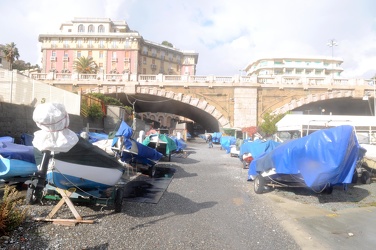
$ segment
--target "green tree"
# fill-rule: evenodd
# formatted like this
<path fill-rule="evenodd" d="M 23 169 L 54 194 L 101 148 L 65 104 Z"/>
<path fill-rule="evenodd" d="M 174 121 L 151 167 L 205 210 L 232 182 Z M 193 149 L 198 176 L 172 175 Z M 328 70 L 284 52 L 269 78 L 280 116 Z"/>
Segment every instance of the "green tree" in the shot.
<path fill-rule="evenodd" d="M 274 115 L 269 112 L 266 112 L 262 117 L 263 121 L 259 126 L 260 131 L 266 134 L 266 136 L 270 136 L 276 133 L 277 131 L 276 123 L 282 119 L 285 115 L 286 114 L 282 114 Z"/>
<path fill-rule="evenodd" d="M 173 44 L 167 41 L 164 41 L 163 40 L 162 45 L 173 48 Z"/>
<path fill-rule="evenodd" d="M 12 43 L 6 44 L 3 48 L 3 52 L 5 55 L 6 60 L 10 63 L 10 70 L 13 70 L 13 65 L 14 61 L 20 57 L 18 50 L 18 49 L 13 41 Z"/>
<path fill-rule="evenodd" d="M 73 64 L 73 69 L 74 67 L 75 71 L 81 74 L 96 74 L 98 69 L 98 67 L 92 57 L 81 57 L 77 59 L 76 59 Z"/>
<path fill-rule="evenodd" d="M 15 61 L 14 61 L 13 65 L 13 69 L 16 69 L 20 71 L 28 70 L 33 69 L 40 69 L 39 65 L 38 64 L 34 65 L 28 62 L 27 64 L 25 61 L 21 60 L 17 60 Z"/>

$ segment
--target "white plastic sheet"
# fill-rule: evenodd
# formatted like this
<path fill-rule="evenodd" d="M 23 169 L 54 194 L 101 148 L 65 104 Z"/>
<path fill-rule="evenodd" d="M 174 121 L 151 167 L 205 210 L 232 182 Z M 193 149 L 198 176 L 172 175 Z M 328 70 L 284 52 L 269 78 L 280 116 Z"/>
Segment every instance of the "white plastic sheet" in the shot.
<path fill-rule="evenodd" d="M 34 135 L 33 144 L 38 150 L 43 151 L 48 150 L 56 153 L 61 152 L 68 152 L 79 140 L 77 135 L 72 131 L 68 129 L 69 123 L 69 116 L 65 109 L 64 104 L 54 103 L 45 103 L 37 106 L 33 113 L 33 119 L 36 124 L 41 130 L 35 132 Z"/>

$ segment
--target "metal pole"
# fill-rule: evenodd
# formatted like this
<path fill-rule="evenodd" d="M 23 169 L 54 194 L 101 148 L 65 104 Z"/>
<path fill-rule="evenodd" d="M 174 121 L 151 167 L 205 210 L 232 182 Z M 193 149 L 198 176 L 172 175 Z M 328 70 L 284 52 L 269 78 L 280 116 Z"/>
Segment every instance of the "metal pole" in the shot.
<path fill-rule="evenodd" d="M 334 75 L 333 77 L 334 72 L 332 71 L 334 71 L 333 67 L 334 69 L 333 63 L 334 65 L 333 54 L 334 46 L 337 46 L 338 45 L 336 41 L 333 39 L 331 39 L 327 44 L 330 48 L 331 46 L 331 53 L 332 59 L 331 63 L 332 69 L 331 76 L 332 74 L 332 80 L 331 84 L 333 84 L 333 79 Z"/>
<path fill-rule="evenodd" d="M 10 103 L 12 103 L 12 99 L 13 85 L 13 70 L 11 70 L 11 82 L 10 97 Z"/>
<path fill-rule="evenodd" d="M 373 79 L 373 90 L 374 94 L 373 92 L 374 98 L 374 112 L 373 113 L 375 117 L 376 115 L 376 104 L 375 100 L 376 96 L 375 94 L 376 92 L 376 88 L 375 86 L 376 82 L 375 81 L 376 75 Z"/>

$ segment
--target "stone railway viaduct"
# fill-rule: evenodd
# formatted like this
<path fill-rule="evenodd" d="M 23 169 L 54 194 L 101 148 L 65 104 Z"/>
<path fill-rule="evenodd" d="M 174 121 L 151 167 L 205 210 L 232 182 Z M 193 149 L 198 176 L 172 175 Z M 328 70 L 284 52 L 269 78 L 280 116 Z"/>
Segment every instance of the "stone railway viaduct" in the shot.
<path fill-rule="evenodd" d="M 66 80 L 62 79 L 43 80 L 51 85 L 73 92 L 92 93 L 100 93 L 117 98 L 126 105 L 133 105 L 137 113 L 144 112 L 162 112 L 184 116 L 202 125 L 210 131 L 217 131 L 221 128 L 239 128 L 255 126 L 261 121 L 264 113 L 268 112 L 276 114 L 294 111 L 311 114 L 330 113 L 334 115 L 367 115 L 374 114 L 371 106 L 372 98 L 367 102 L 363 100 L 365 96 L 374 97 L 375 87 L 363 80 L 343 81 L 327 84 L 313 85 L 297 83 L 291 84 L 275 82 L 264 83 L 258 79 L 245 76 L 229 77 L 193 77 L 184 79 L 180 76 L 145 75 L 140 75 L 137 80 L 124 80 L 120 78 L 105 81 L 93 79 Z"/>

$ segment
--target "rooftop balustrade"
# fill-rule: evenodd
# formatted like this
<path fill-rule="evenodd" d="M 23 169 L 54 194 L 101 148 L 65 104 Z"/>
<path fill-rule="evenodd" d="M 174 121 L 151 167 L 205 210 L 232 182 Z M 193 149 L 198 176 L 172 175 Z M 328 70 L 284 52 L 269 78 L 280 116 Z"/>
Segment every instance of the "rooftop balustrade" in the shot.
<path fill-rule="evenodd" d="M 259 84 L 263 86 L 272 85 L 318 86 L 326 85 L 339 86 L 364 86 L 366 87 L 373 86 L 372 80 L 360 79 L 346 79 L 348 78 L 325 76 L 277 75 L 247 76 L 236 75 L 232 76 L 217 76 L 211 75 L 207 76 L 191 75 L 166 75 L 160 74 L 154 75 L 116 74 L 105 74 L 101 73 L 97 74 L 60 73 L 53 72 L 47 73 L 33 73 L 29 76 L 33 79 L 43 81 L 56 81 L 60 84 L 73 84 L 72 81 L 83 81 L 79 84 L 86 84 L 85 83 L 90 84 L 100 81 L 102 85 L 106 82 L 126 82 L 153 83 L 157 84 L 164 83 L 184 84 L 189 83 L 193 84 L 198 83 L 234 84 Z"/>

